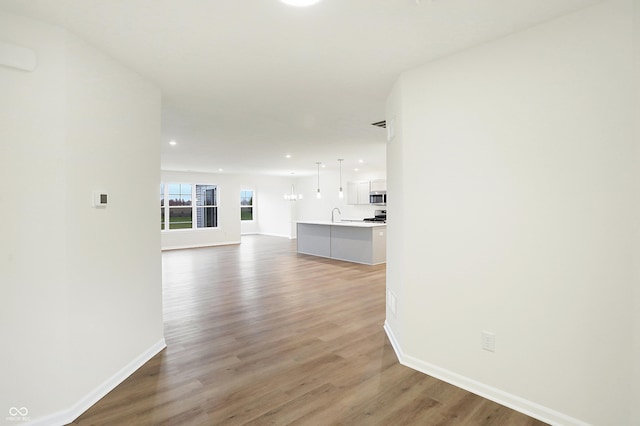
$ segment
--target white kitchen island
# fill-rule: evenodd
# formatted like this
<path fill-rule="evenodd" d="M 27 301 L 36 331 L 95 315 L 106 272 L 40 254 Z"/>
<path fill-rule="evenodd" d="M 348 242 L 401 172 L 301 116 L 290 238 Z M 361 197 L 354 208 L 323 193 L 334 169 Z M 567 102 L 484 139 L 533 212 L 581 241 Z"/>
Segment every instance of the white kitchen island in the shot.
<path fill-rule="evenodd" d="M 386 263 L 386 224 L 378 222 L 362 222 L 298 221 L 297 226 L 297 251 L 300 253 L 340 260 L 371 265 Z"/>

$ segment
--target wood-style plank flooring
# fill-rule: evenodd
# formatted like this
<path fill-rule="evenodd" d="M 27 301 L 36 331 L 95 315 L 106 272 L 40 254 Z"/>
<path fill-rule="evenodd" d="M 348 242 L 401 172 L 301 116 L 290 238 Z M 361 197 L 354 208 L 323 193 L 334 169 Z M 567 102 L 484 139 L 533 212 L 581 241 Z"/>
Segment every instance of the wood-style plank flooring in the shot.
<path fill-rule="evenodd" d="M 383 330 L 385 311 L 385 266 L 367 266 L 296 254 L 294 241 L 277 237 L 245 236 L 240 245 L 163 252 L 164 319 L 167 348 L 147 363 L 75 421 L 79 425 L 461 425 L 544 425 L 536 420 L 399 364 Z"/>

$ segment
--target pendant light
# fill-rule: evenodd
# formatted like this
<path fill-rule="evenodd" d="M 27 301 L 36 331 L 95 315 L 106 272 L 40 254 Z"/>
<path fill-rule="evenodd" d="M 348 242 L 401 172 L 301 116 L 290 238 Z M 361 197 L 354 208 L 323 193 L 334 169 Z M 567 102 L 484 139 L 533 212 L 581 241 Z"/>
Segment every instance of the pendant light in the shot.
<path fill-rule="evenodd" d="M 287 200 L 291 201 L 295 201 L 303 199 L 303 195 L 301 194 L 296 194 L 294 185 L 292 183 L 291 188 L 291 190 L 289 194 L 284 194 L 284 199 Z"/>
<path fill-rule="evenodd" d="M 317 192 L 316 196 L 318 200 L 319 199 L 321 198 L 320 185 L 320 168 L 321 162 L 316 162 L 317 166 L 317 177 L 318 175 L 317 184 Z"/>
<path fill-rule="evenodd" d="M 339 193 L 338 195 L 340 199 L 344 198 L 344 194 L 342 184 L 342 162 L 345 160 L 341 159 L 338 159 L 339 163 L 340 177 L 340 182 Z"/>

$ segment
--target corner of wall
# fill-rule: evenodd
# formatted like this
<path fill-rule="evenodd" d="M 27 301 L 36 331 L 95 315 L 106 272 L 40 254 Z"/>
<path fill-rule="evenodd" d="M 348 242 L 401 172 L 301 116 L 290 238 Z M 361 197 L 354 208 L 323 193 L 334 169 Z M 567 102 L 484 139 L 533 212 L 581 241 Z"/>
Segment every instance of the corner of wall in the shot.
<path fill-rule="evenodd" d="M 407 208 L 405 194 L 412 190 L 406 187 L 405 176 L 403 169 L 404 164 L 403 135 L 403 90 L 405 77 L 403 73 L 394 84 L 386 102 L 385 115 L 388 125 L 386 154 L 387 168 L 387 188 L 390 195 L 387 204 L 388 229 L 387 240 L 386 317 L 386 328 L 395 330 L 395 337 L 400 339 L 402 335 L 402 326 L 401 319 L 403 314 L 404 292 L 404 264 L 403 247 L 407 230 L 405 216 Z"/>
<path fill-rule="evenodd" d="M 70 408 L 32 420 L 28 425 L 37 426 L 61 425 L 71 423 L 101 399 L 114 389 L 138 369 L 167 347 L 164 338 L 162 338 L 110 377 L 79 400 Z"/>
<path fill-rule="evenodd" d="M 633 23 L 634 67 L 633 71 L 635 90 L 634 114 L 635 118 L 634 138 L 635 142 L 635 194 L 635 211 L 634 254 L 635 278 L 633 285 L 634 292 L 632 312 L 634 312 L 633 339 L 634 344 L 633 387 L 630 405 L 630 424 L 640 424 L 640 0 L 633 0 Z"/>

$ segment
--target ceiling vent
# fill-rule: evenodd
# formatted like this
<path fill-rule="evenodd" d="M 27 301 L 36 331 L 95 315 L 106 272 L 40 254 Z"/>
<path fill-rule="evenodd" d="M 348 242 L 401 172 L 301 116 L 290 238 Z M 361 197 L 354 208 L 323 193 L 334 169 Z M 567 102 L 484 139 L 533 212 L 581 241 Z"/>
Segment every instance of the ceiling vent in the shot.
<path fill-rule="evenodd" d="M 386 120 L 381 121 L 372 123 L 372 125 L 378 127 L 382 128 L 386 128 Z"/>

